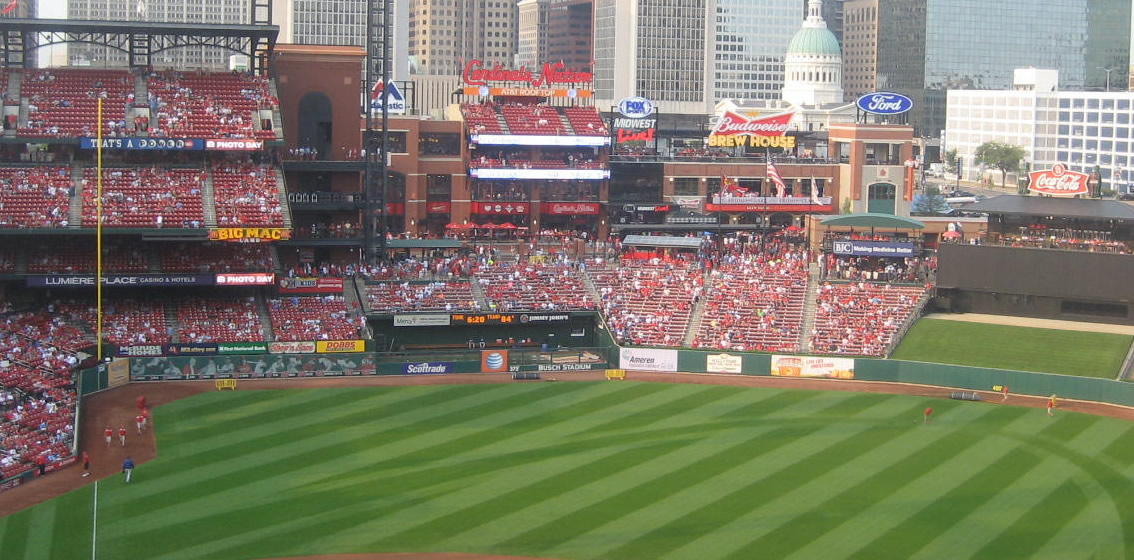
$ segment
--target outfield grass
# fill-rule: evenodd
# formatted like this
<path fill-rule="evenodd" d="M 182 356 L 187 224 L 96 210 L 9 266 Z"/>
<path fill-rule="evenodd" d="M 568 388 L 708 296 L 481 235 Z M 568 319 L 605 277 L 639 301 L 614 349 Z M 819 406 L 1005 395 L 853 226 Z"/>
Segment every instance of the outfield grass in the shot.
<path fill-rule="evenodd" d="M 455 551 L 578 559 L 949 559 L 978 558 L 1121 559 L 1134 548 L 1134 423 L 1070 413 L 1047 417 L 1044 410 L 906 396 L 685 385 L 603 382 L 226 392 L 202 394 L 155 410 L 160 458 L 138 468 L 130 485 L 116 476 L 98 484 L 97 559 L 245 559 L 326 553 Z M 0 554 L 5 559 L 90 559 L 92 490 L 88 488 L 0 520 Z M 921 412 L 929 404 L 935 409 L 932 424 L 921 425 Z"/>
<path fill-rule="evenodd" d="M 1073 375 L 1114 379 L 1131 345 L 1132 337 L 1127 335 L 1079 331 L 1034 328 L 934 319 L 920 319 L 907 334 L 893 355 L 895 359 Z"/>

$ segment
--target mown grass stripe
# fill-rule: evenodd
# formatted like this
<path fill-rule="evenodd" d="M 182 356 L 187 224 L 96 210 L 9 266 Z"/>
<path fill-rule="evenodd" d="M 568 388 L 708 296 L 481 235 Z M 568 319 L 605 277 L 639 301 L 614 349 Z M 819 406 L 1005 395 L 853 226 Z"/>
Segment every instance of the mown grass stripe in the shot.
<path fill-rule="evenodd" d="M 224 494 L 238 488 L 246 492 L 249 485 L 280 485 L 292 473 L 310 466 L 339 459 L 373 446 L 376 438 L 373 432 L 358 428 L 358 422 L 366 420 L 376 428 L 383 424 L 383 419 L 375 416 L 373 411 L 361 410 L 348 416 L 322 422 L 315 426 L 305 426 L 284 432 L 278 437 L 265 438 L 276 443 L 274 450 L 245 449 L 227 462 L 233 466 L 227 475 L 204 486 L 184 485 L 156 494 L 135 487 L 111 494 L 114 503 L 123 500 L 145 501 L 148 511 L 137 511 L 127 517 L 117 518 L 111 529 L 119 524 L 140 523 L 145 527 L 162 522 L 174 524 L 185 517 L 178 512 L 162 510 L 167 506 L 178 505 L 201 509 L 200 514 L 207 514 L 206 503 L 212 499 L 211 509 L 231 507 L 233 502 L 225 499 Z M 503 394 L 497 400 L 475 403 L 466 408 L 436 415 L 427 410 L 417 410 L 419 430 L 396 429 L 386 437 L 401 440 L 444 431 L 443 426 L 458 425 L 473 418 L 483 422 L 489 414 L 500 414 L 515 407 L 533 406 L 543 399 L 555 396 L 555 392 L 519 388 L 509 394 Z M 256 469 L 239 458 L 243 455 L 254 455 L 259 465 Z M 583 385 L 565 385 L 562 391 L 579 391 Z M 391 458 L 379 463 L 382 467 L 397 458 Z M 389 439 L 382 439 L 383 444 L 388 444 Z M 438 424 L 439 415 L 445 420 Z"/>
<path fill-rule="evenodd" d="M 999 560 L 1012 557 L 1029 558 L 1045 544 L 1053 535 L 1067 524 L 1076 515 L 1086 507 L 1088 501 L 1079 486 L 1069 479 L 1061 484 L 1048 494 L 1039 504 L 1028 511 L 1002 532 L 1000 536 L 988 544 L 974 555 L 974 559 L 987 558 L 991 560 Z"/>
<path fill-rule="evenodd" d="M 0 549 L 6 557 L 10 555 L 14 558 L 23 558 L 27 550 L 33 510 L 23 510 L 5 518 L 6 523 L 3 532 L 0 536 Z"/>
<path fill-rule="evenodd" d="M 1124 431 L 1121 436 L 1117 438 L 1100 453 L 1113 459 L 1126 467 L 1134 466 L 1134 426 L 1130 426 Z"/>
<path fill-rule="evenodd" d="M 217 456 L 229 457 L 236 450 L 260 447 L 264 439 L 270 437 L 284 437 L 284 430 L 302 429 L 325 424 L 327 420 L 343 418 L 365 420 L 379 414 L 411 413 L 421 409 L 438 406 L 450 406 L 454 408 L 462 408 L 493 399 L 490 395 L 507 393 L 499 390 L 491 391 L 483 389 L 492 385 L 479 386 L 457 386 L 445 387 L 437 391 L 420 391 L 405 393 L 397 391 L 354 391 L 351 402 L 338 403 L 334 400 L 304 408 L 293 414 L 249 423 L 243 426 L 230 426 L 228 430 L 218 430 L 209 436 L 178 443 L 184 449 L 180 456 L 195 462 L 209 463 Z M 386 407 L 392 407 L 393 411 L 386 412 Z M 372 416 L 358 416 L 367 412 Z"/>
<path fill-rule="evenodd" d="M 697 390 L 671 402 L 670 407 L 674 414 L 663 417 L 655 417 L 649 425 L 656 429 L 667 429 L 669 433 L 659 438 L 664 440 L 683 437 L 690 435 L 678 429 L 688 415 L 697 416 L 692 411 L 704 408 L 710 408 L 714 405 L 719 406 L 722 401 L 738 394 L 734 387 L 729 390 L 712 390 L 729 388 L 716 387 L 712 389 Z M 398 512 L 398 514 L 384 519 L 380 524 L 376 523 L 367 532 L 372 533 L 383 533 L 389 530 L 394 530 L 402 524 L 418 525 L 427 520 L 411 512 Z M 640 422 L 642 417 L 631 414 L 631 418 L 637 418 Z M 594 477 L 590 481 L 585 480 L 580 482 L 587 483 L 594 483 Z M 468 503 L 469 499 L 462 499 L 461 503 Z M 603 430 L 597 430 L 597 434 L 603 434 Z M 618 474 L 617 471 L 606 474 Z M 441 501 L 448 501 L 447 497 Z M 454 506 L 459 507 L 460 503 Z"/>
<path fill-rule="evenodd" d="M 89 485 L 55 499 L 54 527 L 50 542 L 42 545 L 51 547 L 51 559 L 56 560 L 73 560 L 77 558 L 89 557 L 91 542 L 91 525 L 93 497 L 93 485 Z M 61 475 L 68 474 L 66 470 Z M 101 555 L 98 558 L 108 558 Z"/>
<path fill-rule="evenodd" d="M 810 481 L 810 485 L 818 489 L 820 494 L 834 494 L 822 502 L 816 504 L 793 493 L 784 498 L 805 511 L 786 519 L 777 519 L 779 526 L 759 536 L 732 553 L 731 558 L 750 558 L 761 557 L 782 558 L 863 513 L 869 506 L 894 494 L 970 446 L 978 444 L 970 434 L 962 432 L 935 433 L 932 426 L 927 426 L 925 430 L 905 435 L 914 437 L 895 438 L 894 445 L 903 448 L 909 455 L 896 459 L 896 452 L 888 452 L 880 448 L 870 455 L 862 455 L 843 464 L 846 474 L 833 480 L 817 479 Z M 867 472 L 873 473 L 847 488 L 848 477 Z M 879 462 L 880 456 L 895 457 L 887 467 Z M 921 441 L 907 441 L 915 438 Z"/>
<path fill-rule="evenodd" d="M 316 411 L 326 411 L 350 405 L 361 400 L 373 399 L 376 395 L 369 391 L 332 390 L 325 394 L 321 391 L 311 390 L 282 391 L 257 391 L 258 398 L 246 402 L 225 400 L 225 407 L 206 413 L 159 409 L 164 414 L 177 414 L 179 419 L 174 428 L 163 435 L 171 442 L 177 442 L 181 448 L 192 449 L 192 444 L 217 437 L 219 425 L 227 428 L 222 435 L 229 439 L 236 437 L 240 431 L 254 426 L 272 423 Z"/>
<path fill-rule="evenodd" d="M 1004 488 L 1034 468 L 1042 461 L 1042 457 L 1027 449 L 1018 447 L 983 469 L 972 474 L 965 483 L 958 486 L 914 515 L 880 535 L 851 555 L 850 559 L 867 560 L 882 558 L 909 558 L 938 535 L 985 505 L 996 493 L 986 491 L 990 488 Z M 1056 428 L 1054 423 L 1040 432 L 1071 434 L 1075 429 L 1084 430 L 1088 424 L 1069 422 L 1067 427 Z"/>
<path fill-rule="evenodd" d="M 1054 534 L 1040 549 L 1032 553 L 1031 559 L 1073 560 L 1077 558 L 1088 559 L 1113 558 L 1127 558 L 1119 533 L 1113 530 L 1114 514 L 1103 500 L 1094 499 L 1089 493 L 1085 496 L 1088 501 L 1087 506 Z"/>
<path fill-rule="evenodd" d="M 849 502 L 840 510 L 832 510 L 832 516 L 846 516 L 842 522 L 821 532 L 817 528 L 813 539 L 783 557 L 798 560 L 813 558 L 843 558 L 866 545 L 877 535 L 901 523 L 922 509 L 926 503 L 938 500 L 959 485 L 965 484 L 973 469 L 985 467 L 1019 445 L 1016 440 L 1003 438 L 997 434 L 984 432 L 973 436 L 974 429 L 950 432 L 964 436 L 972 443 L 962 444 L 944 459 L 912 474 L 913 478 L 904 477 L 894 481 L 902 484 L 894 489 L 883 489 L 878 499 L 866 500 L 860 503 Z M 998 422 L 1005 422 L 1010 416 L 995 414 L 986 414 L 976 419 L 973 425 L 984 425 L 998 417 Z M 945 557 L 964 558 L 966 554 L 954 549 Z M 815 510 L 804 512 L 808 516 L 828 507 L 824 506 L 809 506 Z M 940 447 L 940 443 L 930 440 L 928 451 L 935 451 Z M 900 449 L 890 452 L 890 457 L 900 457 L 904 451 Z M 913 447 L 908 453 L 925 453 L 924 449 Z M 886 451 L 880 449 L 872 455 L 885 455 Z M 789 521 L 793 526 L 804 521 Z M 1017 409 L 1018 413 L 1025 414 L 1023 409 Z M 992 409 L 992 413 L 1000 413 L 998 409 Z M 847 466 L 856 470 L 862 467 Z M 837 479 L 830 484 L 841 483 Z"/>
<path fill-rule="evenodd" d="M 492 496 L 482 494 L 479 500 L 467 499 L 459 495 L 447 496 L 444 501 L 456 508 L 462 503 L 478 502 L 475 507 L 469 508 L 468 513 L 481 520 L 496 518 L 538 503 L 563 497 L 599 483 L 607 478 L 624 476 L 638 465 L 654 461 L 667 461 L 680 450 L 696 442 L 691 439 L 676 439 L 666 442 L 651 442 L 647 448 L 634 447 L 621 450 L 610 457 L 552 477 L 547 477 L 521 492 L 512 492 L 504 499 L 497 498 L 484 501 Z M 437 534 L 450 534 L 468 529 L 469 523 L 452 516 L 442 516 L 432 528 L 414 524 L 399 534 L 392 534 L 375 540 L 365 539 L 363 549 L 394 551 L 403 544 L 412 543 L 411 550 L 419 547 L 430 548 Z M 434 534 L 431 529 L 440 530 Z"/>
<path fill-rule="evenodd" d="M 555 519 L 581 506 L 600 499 L 617 490 L 607 486 L 612 480 L 608 479 L 605 484 L 594 488 L 588 487 L 587 492 L 568 495 L 559 500 L 546 501 L 497 519 L 493 522 L 459 534 L 449 535 L 449 541 L 466 543 L 479 549 L 502 551 L 496 544 L 513 538 L 530 526 L 532 519 L 548 520 Z M 726 421 L 711 421 L 697 425 L 697 429 L 712 428 L 712 434 L 726 429 L 736 435 L 745 436 L 755 430 L 773 429 L 783 424 L 779 422 L 765 422 L 761 419 L 754 418 L 747 421 L 732 418 Z M 793 410 L 801 416 L 818 408 L 817 403 L 809 403 L 793 407 L 768 407 L 784 411 Z M 823 399 L 824 404 L 832 406 L 848 398 L 847 393 L 833 398 Z M 666 427 L 658 435 L 662 437 L 675 437 L 670 428 Z M 647 469 L 665 469 L 669 463 L 649 465 Z M 571 558 L 569 555 L 541 551 L 541 554 Z M 617 441 L 622 436 L 612 434 L 603 438 L 612 437 Z M 801 428 L 794 425 L 792 433 L 798 433 Z M 687 429 L 680 433 L 684 436 L 691 434 Z M 786 436 L 782 443 L 788 443 L 792 438 Z M 638 467 L 635 472 L 651 472 Z M 639 430 L 633 435 L 640 436 L 645 432 Z M 626 524 L 620 523 L 619 527 L 625 529 Z M 733 465 L 734 472 L 741 467 Z M 655 425 L 649 432 L 657 431 Z M 728 417 L 727 412 L 719 417 Z M 775 446 L 764 442 L 769 447 Z"/>
<path fill-rule="evenodd" d="M 666 439 L 652 433 L 641 437 L 612 435 L 581 441 L 566 441 L 539 449 L 525 449 L 501 456 L 475 457 L 462 462 L 406 471 L 380 471 L 379 475 L 347 487 L 290 497 L 282 503 L 262 504 L 233 513 L 233 519 L 253 518 L 264 519 L 278 529 L 255 532 L 255 537 L 242 533 L 227 536 L 217 536 L 205 544 L 197 544 L 192 550 L 215 557 L 216 551 L 234 543 L 241 543 L 252 538 L 262 538 L 269 543 L 278 533 L 289 534 L 293 531 L 304 531 L 308 523 L 307 516 L 311 503 L 358 503 L 358 496 L 370 496 L 379 491 L 378 498 L 368 498 L 366 505 L 335 508 L 334 513 L 322 513 L 323 524 L 338 527 L 356 522 L 360 519 L 374 519 L 423 504 L 464 486 L 464 480 L 474 480 L 506 468 L 553 459 L 557 457 L 613 451 L 638 442 L 649 444 Z M 311 553 L 324 553 L 335 545 L 309 544 Z M 179 558 L 179 554 L 173 553 L 167 558 Z M 300 514 L 281 513 L 299 510 Z M 569 418 L 562 422 L 574 424 Z M 354 553 L 360 549 L 350 548 Z"/>
<path fill-rule="evenodd" d="M 32 509 L 31 530 L 28 541 L 32 543 L 24 557 L 28 560 L 45 560 L 51 557 L 53 537 L 56 526 L 55 519 L 58 503 L 57 501 L 49 501 L 41 507 Z"/>
<path fill-rule="evenodd" d="M 738 465 L 754 460 L 779 446 L 758 445 L 757 441 L 769 437 L 768 429 L 755 428 L 750 437 L 708 454 L 697 448 L 691 462 L 687 459 L 682 465 L 666 465 L 661 468 L 670 469 L 658 476 L 642 477 L 636 470 L 628 475 L 638 483 L 605 498 L 605 493 L 592 494 L 602 498 L 559 517 L 539 520 L 544 523 L 533 525 L 526 531 L 498 545 L 496 550 L 512 553 L 520 553 L 526 550 L 551 550 L 596 529 L 615 525 L 626 515 L 662 501 L 676 491 L 705 481 Z M 790 441 L 785 437 L 779 437 L 780 446 Z M 477 525 L 483 524 L 485 520 L 480 520 Z"/>
<path fill-rule="evenodd" d="M 901 414 L 909 409 L 908 401 L 894 401 L 890 399 L 851 394 L 839 394 L 837 399 L 821 412 L 841 410 L 854 417 L 851 421 L 835 425 L 808 422 L 805 417 L 795 421 L 785 420 L 769 424 L 779 429 L 774 432 L 778 438 L 765 444 L 776 449 L 776 453 L 766 454 L 717 476 L 714 481 L 700 484 L 704 489 L 701 493 L 686 493 L 681 501 L 667 500 L 665 514 L 670 521 L 654 520 L 653 524 L 639 528 L 630 540 L 604 553 L 605 558 L 658 558 L 687 546 L 708 534 L 708 527 L 720 528 L 734 521 L 736 513 L 753 507 L 765 487 L 779 485 L 780 475 L 798 466 L 800 462 L 810 460 L 821 461 L 826 451 L 841 445 L 867 444 L 868 428 L 854 423 L 860 416 L 876 414 L 882 409 L 890 409 L 892 414 Z M 707 548 L 700 553 L 715 556 L 716 551 L 706 552 Z"/>

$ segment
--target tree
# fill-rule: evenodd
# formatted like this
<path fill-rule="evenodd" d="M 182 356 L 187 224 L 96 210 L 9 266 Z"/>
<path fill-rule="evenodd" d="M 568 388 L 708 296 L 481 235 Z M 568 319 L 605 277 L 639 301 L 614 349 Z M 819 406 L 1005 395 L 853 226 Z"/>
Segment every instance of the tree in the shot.
<path fill-rule="evenodd" d="M 1020 161 L 1025 157 L 1025 151 L 1023 147 L 1007 144 L 997 141 L 991 141 L 978 146 L 974 153 L 975 161 L 1000 170 L 1002 174 L 1002 188 L 1006 182 L 1006 175 L 1008 171 L 1018 171 Z"/>
<path fill-rule="evenodd" d="M 943 215 L 949 212 L 950 208 L 937 185 L 930 184 L 925 187 L 924 193 L 915 196 L 912 202 L 911 207 L 911 212 L 920 215 Z"/>
<path fill-rule="evenodd" d="M 943 157 L 944 171 L 949 174 L 957 174 L 957 150 L 955 149 L 945 151 Z"/>

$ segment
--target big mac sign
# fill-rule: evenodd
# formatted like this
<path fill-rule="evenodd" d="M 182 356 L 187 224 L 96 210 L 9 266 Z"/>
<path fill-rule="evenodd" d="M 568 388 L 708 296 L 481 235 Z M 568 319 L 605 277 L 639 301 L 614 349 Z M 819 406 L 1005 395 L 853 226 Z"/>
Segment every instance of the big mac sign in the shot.
<path fill-rule="evenodd" d="M 790 112 L 761 117 L 747 117 L 732 111 L 726 111 L 718 120 L 709 137 L 708 146 L 713 147 L 771 147 L 789 149 L 795 148 L 795 137 L 786 135 L 791 120 L 795 112 Z"/>
<path fill-rule="evenodd" d="M 1069 196 L 1089 194 L 1089 176 L 1083 173 L 1067 170 L 1063 164 L 1056 164 L 1048 170 L 1029 172 L 1030 181 L 1029 190 L 1033 192 L 1054 196 Z"/>

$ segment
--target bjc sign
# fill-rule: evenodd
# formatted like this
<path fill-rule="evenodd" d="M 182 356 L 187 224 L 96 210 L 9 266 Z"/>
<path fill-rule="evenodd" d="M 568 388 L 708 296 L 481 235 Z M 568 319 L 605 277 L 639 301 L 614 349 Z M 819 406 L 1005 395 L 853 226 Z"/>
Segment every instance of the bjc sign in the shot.
<path fill-rule="evenodd" d="M 1070 196 L 1088 194 L 1089 175 L 1068 170 L 1061 164 L 1056 164 L 1050 170 L 1038 171 L 1029 173 L 1031 183 L 1029 187 L 1029 191 L 1056 196 Z"/>

